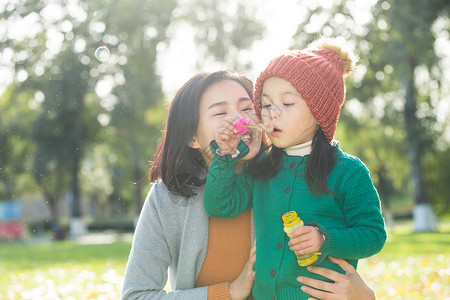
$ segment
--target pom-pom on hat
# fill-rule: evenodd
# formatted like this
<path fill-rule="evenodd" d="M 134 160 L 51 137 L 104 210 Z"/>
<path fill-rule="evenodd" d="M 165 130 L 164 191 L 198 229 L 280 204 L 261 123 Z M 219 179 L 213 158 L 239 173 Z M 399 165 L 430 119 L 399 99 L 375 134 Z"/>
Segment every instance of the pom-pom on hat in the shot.
<path fill-rule="evenodd" d="M 255 109 L 258 115 L 261 116 L 261 96 L 264 81 L 271 77 L 279 77 L 289 81 L 297 90 L 306 102 L 315 118 L 322 129 L 328 142 L 331 142 L 335 133 L 337 121 L 340 113 L 340 109 L 344 101 L 345 93 L 345 86 L 343 76 L 352 72 L 357 58 L 351 53 L 345 50 L 334 40 L 324 39 L 320 39 L 309 48 L 302 50 L 293 50 L 287 53 L 274 58 L 258 77 L 255 84 L 254 97 Z"/>

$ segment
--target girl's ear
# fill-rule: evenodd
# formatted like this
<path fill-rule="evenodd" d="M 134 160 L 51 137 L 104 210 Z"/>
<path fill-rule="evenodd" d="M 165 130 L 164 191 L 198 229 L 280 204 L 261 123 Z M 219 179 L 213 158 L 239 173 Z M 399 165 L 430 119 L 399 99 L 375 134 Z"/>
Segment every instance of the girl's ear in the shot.
<path fill-rule="evenodd" d="M 192 138 L 188 145 L 189 147 L 195 149 L 199 149 L 201 148 L 200 145 L 195 137 L 192 137 Z"/>

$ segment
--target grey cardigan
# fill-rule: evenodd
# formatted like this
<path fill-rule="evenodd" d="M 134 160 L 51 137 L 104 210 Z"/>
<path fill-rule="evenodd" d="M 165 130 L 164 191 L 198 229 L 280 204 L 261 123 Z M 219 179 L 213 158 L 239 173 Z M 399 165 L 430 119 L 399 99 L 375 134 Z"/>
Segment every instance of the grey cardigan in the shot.
<path fill-rule="evenodd" d="M 162 181 L 158 181 L 151 188 L 147 196 L 136 227 L 131 250 L 125 273 L 121 299 L 207 299 L 207 287 L 194 288 L 205 258 L 208 240 L 209 218 L 204 208 L 203 199 L 203 187 L 195 189 L 196 195 L 189 198 L 173 194 L 169 191 Z M 168 278 L 171 292 L 164 291 Z M 252 215 L 252 240 L 254 239 L 253 214 Z"/>

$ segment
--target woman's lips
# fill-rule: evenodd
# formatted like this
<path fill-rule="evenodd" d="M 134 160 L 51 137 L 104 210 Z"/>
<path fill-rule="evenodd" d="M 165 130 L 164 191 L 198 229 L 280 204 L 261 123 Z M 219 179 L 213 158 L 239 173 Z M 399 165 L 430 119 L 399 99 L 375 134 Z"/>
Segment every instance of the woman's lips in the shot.
<path fill-rule="evenodd" d="M 249 145 L 253 140 L 253 134 L 249 131 L 247 131 L 243 136 L 242 134 L 241 140 L 247 145 Z"/>

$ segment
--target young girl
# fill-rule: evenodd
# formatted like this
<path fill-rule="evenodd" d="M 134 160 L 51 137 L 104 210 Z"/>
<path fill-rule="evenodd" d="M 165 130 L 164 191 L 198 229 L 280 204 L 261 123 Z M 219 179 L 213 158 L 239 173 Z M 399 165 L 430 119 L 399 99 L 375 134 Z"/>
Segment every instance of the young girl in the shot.
<path fill-rule="evenodd" d="M 343 76 L 352 71 L 355 61 L 352 55 L 333 42 L 322 40 L 313 48 L 294 51 L 274 58 L 257 79 L 254 94 L 255 108 L 264 123 L 272 125 L 273 129 L 268 135 L 272 143 L 268 153 L 263 155 L 242 174 L 235 176 L 236 159 L 247 153 L 247 147 L 240 140 L 241 136 L 234 126 L 235 120 L 228 118 L 217 129 L 211 147 L 214 157 L 208 173 L 204 196 L 205 209 L 211 216 L 229 218 L 254 205 L 256 240 L 256 262 L 254 267 L 256 274 L 253 296 L 257 299 L 308 299 L 308 295 L 302 292 L 302 284 L 293 279 L 297 276 L 313 277 L 306 268 L 298 266 L 295 254 L 321 253 L 320 258 L 315 264 L 343 272 L 328 260 L 328 255 L 347 259 L 356 268 L 357 259 L 377 254 L 383 247 L 386 237 L 379 198 L 366 167 L 359 159 L 343 152 L 333 140 L 341 105 L 344 100 L 345 88 Z M 292 210 L 296 211 L 307 226 L 301 227 L 292 233 L 290 242 L 283 229 L 281 215 Z"/>

